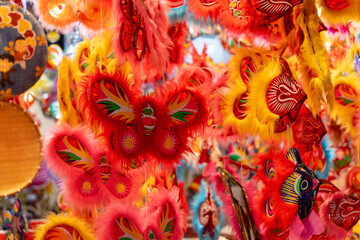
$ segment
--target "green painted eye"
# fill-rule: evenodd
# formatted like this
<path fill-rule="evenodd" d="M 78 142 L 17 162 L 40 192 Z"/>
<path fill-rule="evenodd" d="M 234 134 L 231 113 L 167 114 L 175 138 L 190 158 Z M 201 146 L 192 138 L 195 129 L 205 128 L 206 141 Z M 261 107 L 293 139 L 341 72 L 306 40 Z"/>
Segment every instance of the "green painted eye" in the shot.
<path fill-rule="evenodd" d="M 301 196 L 301 192 L 300 188 L 302 181 L 302 180 L 301 176 L 298 176 L 295 181 L 294 187 L 294 191 L 300 196 Z"/>
<path fill-rule="evenodd" d="M 295 184 L 295 191 L 300 197 L 301 195 L 301 191 L 305 191 L 309 186 L 309 185 L 308 181 L 304 179 L 303 181 L 300 176 L 296 179 Z"/>

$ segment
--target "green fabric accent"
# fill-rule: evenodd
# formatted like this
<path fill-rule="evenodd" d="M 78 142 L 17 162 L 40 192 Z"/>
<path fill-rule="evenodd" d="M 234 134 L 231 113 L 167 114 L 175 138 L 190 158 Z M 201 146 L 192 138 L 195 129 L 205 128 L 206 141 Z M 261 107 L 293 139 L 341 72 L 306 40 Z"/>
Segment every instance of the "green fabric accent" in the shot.
<path fill-rule="evenodd" d="M 188 118 L 189 119 L 190 119 L 189 116 L 190 115 L 194 115 L 194 113 L 183 111 L 179 111 L 181 112 L 177 112 L 173 114 L 172 113 L 172 117 L 173 117 L 181 121 L 186 123 Z"/>
<path fill-rule="evenodd" d="M 104 100 L 106 101 L 101 101 L 96 104 L 99 104 L 103 106 L 102 109 L 105 110 L 106 110 L 106 114 L 108 114 L 114 112 L 116 110 L 121 109 L 121 107 L 115 103 L 111 102 L 112 101 L 108 101 Z"/>
<path fill-rule="evenodd" d="M 65 161 L 68 162 L 72 162 L 81 160 L 82 159 L 73 153 L 64 151 L 59 151 L 59 153 L 63 154 L 67 157 L 65 158 L 69 158 Z"/>
<path fill-rule="evenodd" d="M 174 230 L 174 226 L 173 225 L 175 224 L 174 220 L 171 220 L 168 224 L 167 222 L 166 228 L 165 226 L 164 232 L 170 232 Z"/>
<path fill-rule="evenodd" d="M 235 160 L 233 161 L 239 162 L 240 156 L 233 154 L 234 155 L 230 155 L 229 158 L 231 160 Z"/>

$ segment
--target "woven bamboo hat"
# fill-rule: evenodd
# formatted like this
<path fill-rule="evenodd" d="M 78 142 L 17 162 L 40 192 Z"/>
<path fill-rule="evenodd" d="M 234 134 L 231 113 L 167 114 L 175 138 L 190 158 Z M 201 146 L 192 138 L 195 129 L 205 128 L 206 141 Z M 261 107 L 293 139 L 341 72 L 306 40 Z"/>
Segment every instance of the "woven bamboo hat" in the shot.
<path fill-rule="evenodd" d="M 30 183 L 35 176 L 40 166 L 42 157 L 41 148 L 42 150 L 41 136 L 38 127 L 31 116 L 26 111 L 16 104 L 0 101 L 0 182 L 0 197 L 8 195 L 19 191 Z"/>

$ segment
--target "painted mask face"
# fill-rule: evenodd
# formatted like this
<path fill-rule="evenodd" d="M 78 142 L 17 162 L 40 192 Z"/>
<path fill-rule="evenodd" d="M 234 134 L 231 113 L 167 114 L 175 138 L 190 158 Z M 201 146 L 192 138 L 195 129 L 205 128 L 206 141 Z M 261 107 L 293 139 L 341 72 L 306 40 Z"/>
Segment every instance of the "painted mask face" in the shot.
<path fill-rule="evenodd" d="M 266 96 L 267 104 L 271 112 L 278 115 L 282 117 L 288 114 L 290 114 L 292 122 L 294 121 L 299 111 L 301 106 L 307 97 L 305 93 L 297 82 L 293 80 L 286 74 L 282 73 L 277 77 L 273 79 L 269 85 Z M 292 112 L 296 110 L 298 112 Z"/>
<path fill-rule="evenodd" d="M 147 106 L 143 108 L 142 113 L 142 118 L 141 120 L 143 124 L 145 131 L 146 135 L 151 135 L 151 134 L 154 129 L 155 128 L 157 119 L 156 116 L 154 109 L 149 105 L 151 104 L 147 104 Z"/>
<path fill-rule="evenodd" d="M 357 198 L 352 196 L 346 195 L 342 198 L 337 198 L 332 200 L 329 207 L 329 214 L 332 221 L 334 223 L 338 226 L 348 231 L 349 230 L 357 223 L 360 218 L 360 200 Z"/>
<path fill-rule="evenodd" d="M 321 184 L 321 182 L 312 170 L 307 167 L 301 160 L 299 152 L 295 148 L 291 148 L 287 154 L 287 158 L 296 161 L 296 167 L 293 172 L 284 182 L 281 189 L 281 195 L 284 201 L 291 204 L 298 204 L 298 213 L 301 220 L 308 216 L 315 202 L 318 190 Z"/>
<path fill-rule="evenodd" d="M 326 133 L 326 130 L 324 125 L 320 117 L 318 115 L 315 119 L 308 109 L 303 107 L 300 112 L 297 119 L 296 120 L 292 126 L 293 132 L 294 141 L 301 144 L 310 146 L 317 145 L 320 143 L 323 137 Z"/>

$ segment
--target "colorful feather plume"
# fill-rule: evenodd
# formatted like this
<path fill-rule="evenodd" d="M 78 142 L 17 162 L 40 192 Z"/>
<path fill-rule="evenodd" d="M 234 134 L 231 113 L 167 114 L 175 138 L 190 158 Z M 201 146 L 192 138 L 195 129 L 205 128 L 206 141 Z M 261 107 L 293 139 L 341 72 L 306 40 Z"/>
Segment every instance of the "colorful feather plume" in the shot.
<path fill-rule="evenodd" d="M 126 72 L 128 71 L 128 66 L 125 64 L 121 66 L 118 64 L 114 54 L 114 48 L 112 45 L 112 40 L 114 36 L 113 32 L 109 31 L 102 31 L 101 34 L 96 35 L 90 40 L 86 39 L 76 45 L 76 53 L 73 61 L 72 68 L 72 76 L 75 80 L 75 82 L 80 82 L 86 75 L 91 74 L 98 72 L 103 73 L 113 73 L 120 70 Z"/>
<path fill-rule="evenodd" d="M 327 102 L 331 110 L 334 104 L 333 97 L 334 95 L 330 75 L 330 69 L 329 62 L 324 45 L 321 39 L 318 31 L 319 21 L 320 21 L 316 11 L 315 0 L 305 0 L 303 4 L 300 8 L 300 12 L 296 19 L 297 24 L 301 31 L 298 41 L 302 42 L 298 56 L 299 62 L 299 69 L 300 73 L 299 77 L 302 81 L 302 86 L 308 97 L 308 104 L 314 116 L 320 111 L 321 102 Z M 324 100 L 323 96 L 327 96 Z"/>
<path fill-rule="evenodd" d="M 250 89 L 248 97 L 248 109 L 253 112 L 253 113 L 261 124 L 266 125 L 260 133 L 259 131 L 260 137 L 267 138 L 275 136 L 275 133 L 282 133 L 283 137 L 289 134 L 285 130 L 295 121 L 302 106 L 307 97 L 303 90 L 293 77 L 290 69 L 286 61 L 281 58 L 273 58 L 269 60 L 261 71 L 253 75 L 250 84 Z"/>
<path fill-rule="evenodd" d="M 220 101 L 220 112 L 223 118 L 222 125 L 224 127 L 229 126 L 229 128 L 236 132 L 241 136 L 248 134 L 258 133 L 264 131 L 265 125 L 260 123 L 258 119 L 254 113 L 249 107 L 248 103 L 249 93 L 241 81 L 238 81 L 223 90 L 222 97 Z"/>
<path fill-rule="evenodd" d="M 132 205 L 128 202 L 120 205 L 114 205 L 108 208 L 106 212 L 101 214 L 97 219 L 95 225 L 96 235 L 98 239 L 121 239 L 125 238 L 137 240 L 148 239 L 166 239 L 173 240 L 182 238 L 186 229 L 186 215 L 181 208 L 181 204 L 179 198 L 179 191 L 176 187 L 171 190 L 172 191 L 160 190 L 150 203 L 148 207 L 144 208 L 138 208 Z M 143 219 L 148 220 L 144 222 Z"/>
<path fill-rule="evenodd" d="M 44 150 L 48 165 L 57 176 L 63 178 L 61 187 L 65 200 L 70 203 L 79 214 L 94 210 L 94 206 L 102 206 L 112 201 L 117 202 L 124 200 L 129 201 L 133 201 L 137 200 L 140 184 L 131 170 L 118 169 L 116 161 L 109 158 L 106 149 L 94 137 L 87 128 L 79 126 L 73 128 L 64 124 L 53 129 L 51 134 L 45 143 Z"/>
<path fill-rule="evenodd" d="M 229 62 L 229 81 L 234 84 L 240 81 L 248 87 L 252 77 L 256 72 L 261 71 L 266 57 L 262 56 L 265 54 L 265 49 L 247 48 L 243 47 L 241 48 L 237 48 Z"/>
<path fill-rule="evenodd" d="M 128 0 L 126 1 L 115 1 L 116 25 L 116 32 L 113 44 L 114 43 L 116 51 L 116 56 L 120 63 L 124 63 L 127 59 L 129 61 L 134 72 L 141 72 L 141 64 L 138 64 L 144 59 L 153 65 L 154 68 L 160 71 L 164 71 L 169 60 L 169 51 L 173 46 L 173 44 L 167 33 L 169 25 L 167 14 L 168 8 L 164 0 L 153 0 L 144 2 L 137 0 Z"/>
<path fill-rule="evenodd" d="M 61 118 L 60 121 L 67 124 L 74 126 L 81 122 L 81 114 L 77 111 L 75 101 L 75 86 L 74 81 L 72 77 L 71 71 L 71 62 L 68 58 L 64 57 L 60 65 L 58 75 L 59 75 L 58 80 L 58 90 L 57 90 L 59 106 L 61 114 Z"/>
<path fill-rule="evenodd" d="M 358 6 L 358 1 L 354 0 L 317 0 L 316 3 L 320 13 L 320 17 L 327 23 L 333 25 L 339 25 L 337 24 L 343 25 L 347 24 L 350 20 L 359 21 L 360 19 L 360 14 L 358 10 L 359 4 Z"/>
<path fill-rule="evenodd" d="M 74 240 L 82 239 L 85 240 L 95 240 L 95 235 L 91 226 L 86 222 L 82 219 L 69 215 L 61 214 L 57 215 L 53 214 L 48 215 L 45 223 L 39 226 L 35 231 L 35 240 L 63 239 Z"/>
<path fill-rule="evenodd" d="M 188 87 L 184 87 L 176 85 L 172 86 L 167 86 L 147 96 L 143 96 L 137 91 L 130 88 L 128 80 L 126 76 L 119 75 L 109 75 L 98 74 L 90 76 L 79 87 L 79 101 L 82 104 L 81 109 L 90 113 L 90 122 L 102 126 L 106 137 L 107 144 L 112 152 L 117 156 L 121 156 L 124 160 L 122 165 L 130 165 L 134 160 L 137 161 L 149 158 L 153 159 L 165 167 L 172 167 L 174 163 L 177 163 L 182 153 L 190 150 L 187 145 L 187 136 L 191 135 L 204 127 L 207 117 L 206 101 L 200 90 Z"/>
<path fill-rule="evenodd" d="M 360 91 L 359 93 L 360 86 L 359 79 L 357 74 L 353 69 L 352 71 L 352 66 L 344 65 L 332 74 L 332 83 L 334 95 L 334 105 L 332 109 L 329 109 L 329 117 L 345 129 L 345 132 L 351 133 L 352 136 L 357 136 L 358 132 L 355 126 L 356 114 L 356 110 L 359 106 L 360 102 L 359 101 Z"/>

